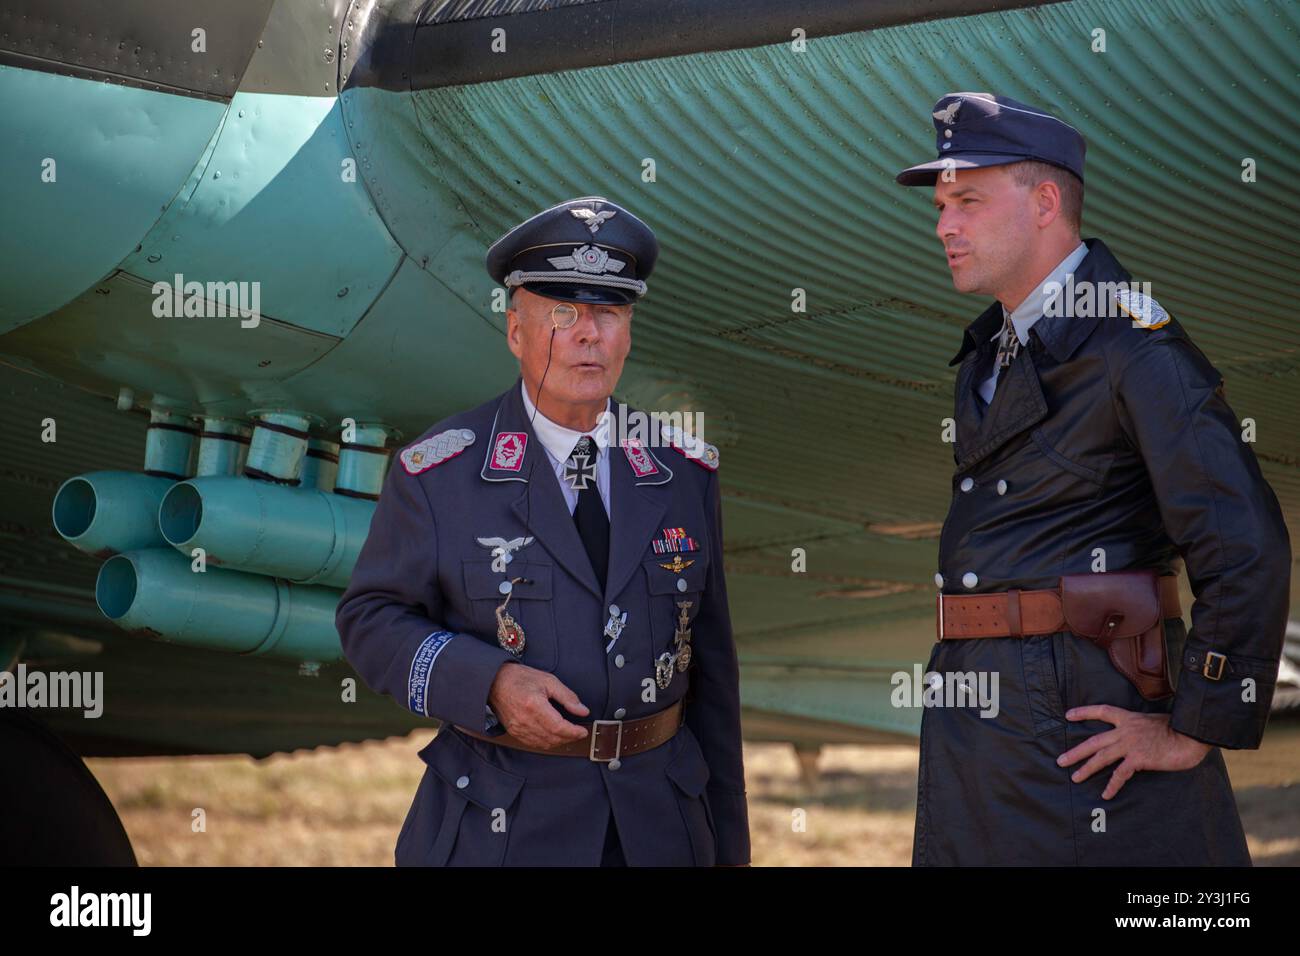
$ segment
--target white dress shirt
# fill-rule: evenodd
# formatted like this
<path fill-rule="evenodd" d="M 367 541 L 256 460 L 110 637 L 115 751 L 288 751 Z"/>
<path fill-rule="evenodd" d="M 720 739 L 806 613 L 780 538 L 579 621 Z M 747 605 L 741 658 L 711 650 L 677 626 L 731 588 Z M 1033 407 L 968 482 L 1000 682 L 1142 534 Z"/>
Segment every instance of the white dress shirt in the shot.
<path fill-rule="evenodd" d="M 563 479 L 565 464 L 582 435 L 590 435 L 598 449 L 596 461 L 596 487 L 608 516 L 610 511 L 608 428 L 595 427 L 589 432 L 580 432 L 555 423 L 536 409 L 525 384 L 521 381 L 522 398 L 525 410 L 531 422 L 534 433 L 544 448 L 571 514 L 575 511 L 579 492 Z"/>
<path fill-rule="evenodd" d="M 1028 334 L 1031 326 L 1046 313 L 1049 302 L 1045 290 L 1050 283 L 1057 283 L 1064 288 L 1067 276 L 1074 272 L 1087 254 L 1088 249 L 1085 243 L 1081 243 L 1049 273 L 1034 291 L 1022 301 L 1010 315 L 1012 325 L 1022 347 L 1028 344 Z M 986 404 L 991 403 L 1000 369 L 995 358 L 992 374 L 980 384 L 979 392 Z M 1004 322 L 1007 315 L 1005 306 L 1003 306 Z M 997 339 L 1001 345 L 1001 336 Z"/>

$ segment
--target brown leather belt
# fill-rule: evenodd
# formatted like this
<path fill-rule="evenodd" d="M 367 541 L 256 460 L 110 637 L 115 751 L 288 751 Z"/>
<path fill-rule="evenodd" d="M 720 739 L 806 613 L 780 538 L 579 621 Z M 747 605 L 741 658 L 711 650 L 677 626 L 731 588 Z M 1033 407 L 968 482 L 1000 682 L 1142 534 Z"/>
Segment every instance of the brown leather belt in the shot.
<path fill-rule="evenodd" d="M 1163 619 L 1182 617 L 1176 575 L 1159 575 L 1154 569 L 1063 575 L 1057 589 L 1022 590 L 966 595 L 938 595 L 936 625 L 938 640 L 1014 637 L 1070 632 L 1106 649 L 1112 664 L 1149 700 L 1160 700 L 1175 693 L 1169 675 Z"/>
<path fill-rule="evenodd" d="M 1030 636 L 1068 630 L 1060 588 L 1035 590 L 1015 590 L 967 595 L 937 595 L 936 633 L 939 640 L 951 639 Z M 1182 618 L 1176 575 L 1164 575 L 1158 581 L 1161 618 Z M 1099 584 L 1107 584 L 1108 574 L 1094 575 Z M 1125 577 L 1131 572 L 1121 572 L 1115 577 Z"/>
<path fill-rule="evenodd" d="M 610 762 L 657 747 L 671 739 L 680 727 L 683 719 L 682 702 L 678 701 L 662 711 L 646 717 L 627 720 L 600 720 L 580 725 L 589 728 L 589 737 L 572 741 L 550 749 L 535 748 L 524 744 L 509 733 L 493 736 L 473 731 L 460 725 L 453 725 L 463 733 L 491 743 L 539 754 L 584 757 L 596 762 Z"/>

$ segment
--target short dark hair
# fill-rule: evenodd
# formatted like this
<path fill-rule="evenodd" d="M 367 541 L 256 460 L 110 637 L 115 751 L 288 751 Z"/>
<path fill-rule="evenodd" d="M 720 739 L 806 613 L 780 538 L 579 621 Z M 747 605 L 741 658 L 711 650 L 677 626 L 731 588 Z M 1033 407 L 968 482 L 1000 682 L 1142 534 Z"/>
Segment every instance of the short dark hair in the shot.
<path fill-rule="evenodd" d="M 1057 185 L 1061 196 L 1062 215 L 1077 231 L 1081 231 L 1084 191 L 1083 182 L 1073 173 L 1061 167 L 1041 161 L 1027 160 L 1008 165 L 1014 181 L 1020 186 L 1031 188 L 1048 179 Z"/>

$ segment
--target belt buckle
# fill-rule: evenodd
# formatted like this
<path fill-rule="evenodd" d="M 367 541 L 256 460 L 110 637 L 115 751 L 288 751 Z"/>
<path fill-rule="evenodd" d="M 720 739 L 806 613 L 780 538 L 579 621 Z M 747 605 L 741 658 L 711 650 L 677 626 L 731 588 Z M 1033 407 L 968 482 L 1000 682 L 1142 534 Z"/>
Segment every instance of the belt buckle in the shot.
<path fill-rule="evenodd" d="M 591 726 L 591 737 L 589 751 L 589 759 L 595 762 L 609 762 L 621 756 L 621 746 L 624 720 L 596 719 Z M 601 724 L 608 725 L 616 725 L 618 729 L 614 756 L 610 758 L 597 758 L 596 753 L 598 729 Z"/>
<path fill-rule="evenodd" d="M 1208 679 L 1217 681 L 1221 679 L 1227 662 L 1227 656 L 1211 651 L 1207 653 L 1202 670 L 1202 674 Z M 1217 658 L 1217 669 L 1213 676 L 1210 672 L 1211 662 L 1212 658 Z"/>
<path fill-rule="evenodd" d="M 941 641 L 944 639 L 944 595 L 941 591 L 936 597 L 937 601 L 938 640 Z"/>

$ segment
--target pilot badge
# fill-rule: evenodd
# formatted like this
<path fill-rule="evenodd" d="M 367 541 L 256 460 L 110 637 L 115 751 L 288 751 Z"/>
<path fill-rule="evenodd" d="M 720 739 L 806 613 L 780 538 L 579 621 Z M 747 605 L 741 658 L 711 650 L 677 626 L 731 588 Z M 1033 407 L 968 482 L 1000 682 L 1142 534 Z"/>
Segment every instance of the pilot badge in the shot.
<path fill-rule="evenodd" d="M 660 567 L 674 572 L 675 573 L 680 573 L 691 566 L 695 563 L 694 559 L 688 560 L 683 560 L 680 554 L 675 554 L 672 562 L 664 563 L 660 562 Z"/>

